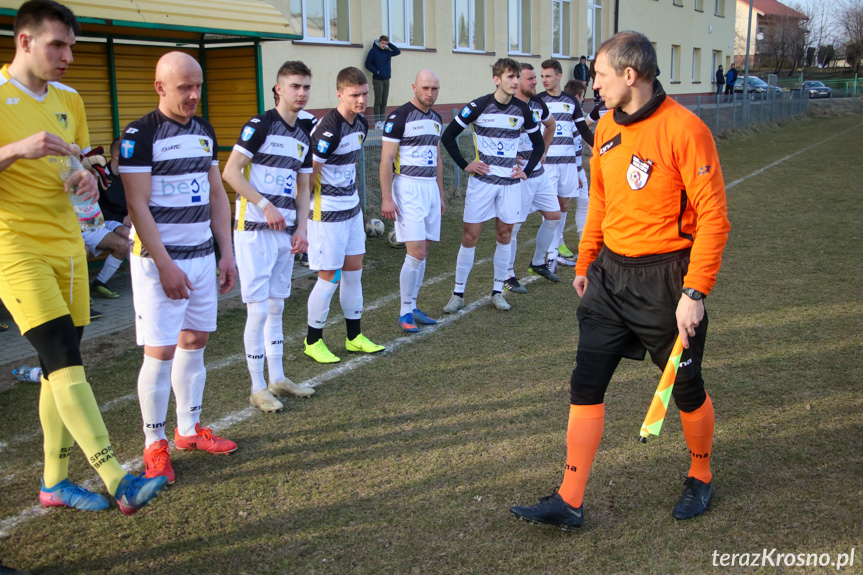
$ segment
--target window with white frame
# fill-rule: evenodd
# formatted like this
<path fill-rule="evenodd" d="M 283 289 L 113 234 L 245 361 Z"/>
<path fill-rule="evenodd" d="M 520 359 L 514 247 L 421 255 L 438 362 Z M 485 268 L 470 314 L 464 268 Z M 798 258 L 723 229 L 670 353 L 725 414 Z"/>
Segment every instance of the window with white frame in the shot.
<path fill-rule="evenodd" d="M 673 5 L 675 6 L 682 7 L 683 5 L 683 0 L 673 0 Z"/>
<path fill-rule="evenodd" d="M 681 46 L 677 45 L 672 45 L 671 54 L 671 69 L 670 76 L 671 74 L 670 82 L 679 82 L 681 77 L 680 72 Z"/>
<path fill-rule="evenodd" d="M 693 48 L 692 59 L 692 82 L 701 82 L 701 48 Z"/>
<path fill-rule="evenodd" d="M 453 0 L 454 26 L 454 49 L 468 51 L 484 51 L 485 47 L 485 0 Z"/>
<path fill-rule="evenodd" d="M 715 7 L 714 8 L 714 15 L 724 17 L 725 13 L 725 0 L 715 0 L 714 3 Z"/>
<path fill-rule="evenodd" d="M 595 57 L 596 51 L 602 42 L 601 24 L 602 22 L 602 9 L 601 0 L 588 0 L 587 29 L 587 46 L 586 46 L 588 58 L 592 59 Z"/>
<path fill-rule="evenodd" d="M 531 36 L 530 32 L 531 24 L 531 0 L 508 0 L 508 18 L 509 46 L 508 51 L 513 54 L 531 54 Z"/>
<path fill-rule="evenodd" d="M 704 0 L 695 0 L 694 5 L 694 10 L 699 11 L 703 12 L 704 8 Z"/>
<path fill-rule="evenodd" d="M 297 30 L 302 30 L 303 40 L 323 42 L 350 43 L 350 0 L 290 0 L 290 22 L 292 27 Z"/>
<path fill-rule="evenodd" d="M 420 48 L 424 47 L 424 0 L 382 0 L 382 28 L 394 44 L 401 48 L 405 46 Z"/>
<path fill-rule="evenodd" d="M 568 57 L 571 51 L 570 48 L 571 4 L 570 0 L 552 0 L 552 55 L 558 57 Z"/>
<path fill-rule="evenodd" d="M 717 69 L 718 71 L 718 66 L 722 64 L 722 52 L 713 50 L 712 55 L 712 69 L 711 82 L 715 84 L 715 76 Z"/>

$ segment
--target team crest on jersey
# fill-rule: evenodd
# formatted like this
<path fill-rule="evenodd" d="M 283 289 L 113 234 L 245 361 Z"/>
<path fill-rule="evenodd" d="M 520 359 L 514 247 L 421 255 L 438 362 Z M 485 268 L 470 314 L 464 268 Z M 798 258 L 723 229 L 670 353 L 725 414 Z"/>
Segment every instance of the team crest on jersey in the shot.
<path fill-rule="evenodd" d="M 318 152 L 323 153 L 321 154 L 326 153 L 329 147 L 329 142 L 328 142 L 321 140 L 318 144 L 317 148 Z"/>
<path fill-rule="evenodd" d="M 384 128 L 384 131 L 387 133 L 391 133 L 393 128 L 393 122 L 387 122 Z"/>
<path fill-rule="evenodd" d="M 203 139 L 199 139 L 199 143 L 200 143 L 205 152 L 210 152 L 210 142 L 206 139 L 201 138 Z"/>
<path fill-rule="evenodd" d="M 121 154 L 124 159 L 128 159 L 132 158 L 134 152 L 135 142 L 128 140 L 123 140 L 121 144 Z"/>
<path fill-rule="evenodd" d="M 517 124 L 518 120 L 515 118 L 511 118 L 513 117 L 509 118 L 509 121 L 512 127 L 515 128 Z"/>
<path fill-rule="evenodd" d="M 641 190 L 646 184 L 650 176 L 652 170 L 652 166 L 650 162 L 641 159 L 634 155 L 633 154 L 631 163 L 627 171 L 627 180 L 632 190 Z"/>
<path fill-rule="evenodd" d="M 570 105 L 565 103 L 563 105 L 565 112 L 570 112 Z"/>
<path fill-rule="evenodd" d="M 302 157 L 305 150 L 304 146 L 301 144 L 297 144 L 298 154 L 301 158 Z"/>
<path fill-rule="evenodd" d="M 533 114 L 534 121 L 538 123 L 540 121 L 541 117 L 541 113 L 539 110 L 535 110 L 532 112 Z"/>
<path fill-rule="evenodd" d="M 466 118 L 470 115 L 471 111 L 469 107 L 467 106 L 465 106 L 462 111 L 460 115 L 464 118 Z"/>
<path fill-rule="evenodd" d="M 360 145 L 362 145 L 364 138 L 363 134 L 358 134 L 359 141 Z"/>
<path fill-rule="evenodd" d="M 255 132 L 255 129 L 248 126 L 246 126 L 243 130 L 241 136 L 242 141 L 246 142 L 249 141 Z"/>
<path fill-rule="evenodd" d="M 440 133 L 441 125 L 437 123 L 434 123 L 434 129 L 436 133 Z"/>
<path fill-rule="evenodd" d="M 67 114 L 63 113 L 55 113 L 55 116 L 60 123 L 63 124 L 64 128 L 68 129 L 68 119 Z"/>

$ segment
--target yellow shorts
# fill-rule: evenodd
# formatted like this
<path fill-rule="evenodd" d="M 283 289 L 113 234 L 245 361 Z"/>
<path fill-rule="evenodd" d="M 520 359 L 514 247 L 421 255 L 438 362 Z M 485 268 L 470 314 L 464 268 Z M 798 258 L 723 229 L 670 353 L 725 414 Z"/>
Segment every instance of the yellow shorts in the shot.
<path fill-rule="evenodd" d="M 79 327 L 90 324 L 89 281 L 86 253 L 82 250 L 78 256 L 59 256 L 40 254 L 16 254 L 0 253 L 0 297 L 23 334 L 33 328 L 65 315 L 71 315 L 74 324 Z"/>

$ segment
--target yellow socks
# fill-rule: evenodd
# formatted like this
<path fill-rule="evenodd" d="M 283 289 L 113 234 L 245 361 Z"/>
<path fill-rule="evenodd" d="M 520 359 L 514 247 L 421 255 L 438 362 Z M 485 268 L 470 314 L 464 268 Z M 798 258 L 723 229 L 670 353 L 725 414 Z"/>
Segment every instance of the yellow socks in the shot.
<path fill-rule="evenodd" d="M 66 428 L 57 409 L 50 384 L 46 378 L 42 376 L 39 403 L 39 413 L 43 434 L 44 467 L 43 480 L 45 487 L 50 488 L 68 477 L 68 460 L 75 443 L 73 438 Z"/>

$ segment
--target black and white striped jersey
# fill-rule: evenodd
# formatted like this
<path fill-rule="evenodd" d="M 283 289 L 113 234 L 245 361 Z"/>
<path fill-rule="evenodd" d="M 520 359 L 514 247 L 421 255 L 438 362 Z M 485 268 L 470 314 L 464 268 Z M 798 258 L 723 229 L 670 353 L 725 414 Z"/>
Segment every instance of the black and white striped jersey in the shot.
<path fill-rule="evenodd" d="M 156 223 L 162 241 L 171 258 L 177 260 L 206 256 L 214 251 L 212 234 L 210 228 L 210 186 L 208 176 L 211 167 L 218 167 L 216 135 L 212 127 L 204 118 L 194 116 L 184 125 L 169 118 L 157 109 L 129 124 L 123 132 L 120 153 L 120 173 L 151 173 L 150 211 Z M 144 257 L 150 255 L 132 227 L 132 253 Z"/>
<path fill-rule="evenodd" d="M 534 95 L 527 102 L 529 108 L 533 116 L 534 121 L 539 125 L 549 120 L 551 114 L 544 102 Z M 526 160 L 530 155 L 533 149 L 533 145 L 527 133 L 523 131 L 520 135 L 518 149 L 519 155 Z M 540 162 L 530 175 L 530 179 L 541 176 L 545 171 Z M 543 131 L 545 126 L 540 126 Z"/>
<path fill-rule="evenodd" d="M 508 104 L 501 104 L 496 101 L 493 93 L 476 99 L 463 108 L 455 120 L 460 126 L 467 128 L 470 124 L 473 129 L 477 160 L 481 161 L 491 167 L 488 175 L 471 174 L 480 181 L 498 185 L 511 185 L 520 181 L 511 177 L 512 170 L 516 164 L 519 138 L 522 130 L 528 134 L 536 131 L 538 127 L 527 105 L 517 98 L 513 97 Z"/>
<path fill-rule="evenodd" d="M 313 187 L 309 218 L 317 221 L 332 222 L 348 220 L 361 211 L 356 183 L 356 163 L 361 149 L 368 132 L 368 121 L 361 115 L 356 116 L 353 124 L 348 123 L 337 110 L 333 109 L 316 125 L 311 135 L 311 142 L 314 161 L 323 165 Z"/>
<path fill-rule="evenodd" d="M 412 102 L 408 102 L 389 115 L 384 126 L 382 140 L 399 144 L 393 168 L 396 175 L 413 178 L 432 180 L 437 179 L 438 151 L 443 122 L 441 117 L 434 109 L 424 112 L 416 107 Z"/>
<path fill-rule="evenodd" d="M 285 219 L 288 233 L 292 233 L 296 220 L 297 177 L 299 173 L 312 173 L 311 139 L 310 135 L 311 125 L 307 120 L 298 119 L 293 127 L 288 125 L 276 109 L 271 109 L 263 114 L 252 118 L 245 124 L 233 149 L 250 158 L 248 179 L 251 185 L 277 208 Z M 236 230 L 243 231 L 270 229 L 263 211 L 238 193 L 236 201 Z"/>
<path fill-rule="evenodd" d="M 580 105 L 575 98 L 566 92 L 562 92 L 557 96 L 553 96 L 546 91 L 537 96 L 545 103 L 555 119 L 556 124 L 554 137 L 548 151 L 546 153 L 546 164 L 580 164 L 580 157 L 582 153 L 582 138 L 576 127 L 576 122 L 585 122 Z"/>

